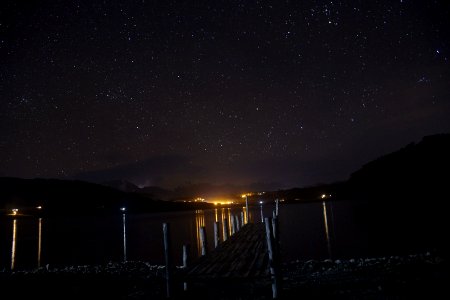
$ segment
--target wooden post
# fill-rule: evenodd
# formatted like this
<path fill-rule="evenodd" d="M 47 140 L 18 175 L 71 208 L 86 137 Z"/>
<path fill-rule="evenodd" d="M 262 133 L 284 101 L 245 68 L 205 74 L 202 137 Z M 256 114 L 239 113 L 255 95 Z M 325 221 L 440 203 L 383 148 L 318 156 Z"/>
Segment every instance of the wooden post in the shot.
<path fill-rule="evenodd" d="M 270 218 L 265 218 L 265 222 L 266 236 L 269 259 L 269 262 L 270 272 L 272 283 L 272 298 L 274 299 L 278 298 L 278 283 L 277 276 L 276 272 L 277 272 L 275 257 L 274 252 L 273 242 L 273 238 L 271 222 Z"/>
<path fill-rule="evenodd" d="M 219 222 L 215 221 L 217 222 L 214 222 L 214 242 L 215 248 L 218 247 L 220 240 L 219 226 Z"/>
<path fill-rule="evenodd" d="M 172 270 L 172 260 L 170 256 L 171 252 L 170 233 L 170 228 L 169 223 L 163 223 L 163 227 L 164 247 L 165 260 L 166 270 L 165 274 L 166 280 L 166 297 L 169 298 L 171 297 L 171 292 Z"/>
<path fill-rule="evenodd" d="M 235 234 L 236 230 L 234 216 L 235 215 L 231 215 L 231 233 L 232 235 Z"/>
<path fill-rule="evenodd" d="M 272 226 L 273 237 L 276 242 L 278 240 L 277 223 L 278 219 L 277 221 L 276 211 L 273 211 Z"/>
<path fill-rule="evenodd" d="M 235 221 L 236 231 L 237 233 L 240 229 L 240 225 L 238 215 L 234 215 Z"/>
<path fill-rule="evenodd" d="M 228 220 L 229 219 L 225 218 L 223 220 L 223 241 L 226 241 L 228 239 L 229 233 L 229 227 Z"/>
<path fill-rule="evenodd" d="M 186 270 L 188 266 L 189 252 L 189 245 L 183 245 L 183 255 L 182 260 L 183 258 L 183 266 L 184 270 Z M 183 282 L 183 285 L 184 291 L 187 291 L 188 287 L 187 286 L 187 282 Z"/>
<path fill-rule="evenodd" d="M 279 212 L 279 199 L 276 199 L 276 216 L 278 216 Z"/>
<path fill-rule="evenodd" d="M 243 227 L 245 225 L 244 220 L 244 212 L 242 212 L 240 213 L 241 219 L 241 227 Z"/>
<path fill-rule="evenodd" d="M 201 255 L 204 256 L 206 255 L 207 249 L 206 231 L 205 226 L 201 226 L 200 229 L 200 233 L 201 251 Z"/>

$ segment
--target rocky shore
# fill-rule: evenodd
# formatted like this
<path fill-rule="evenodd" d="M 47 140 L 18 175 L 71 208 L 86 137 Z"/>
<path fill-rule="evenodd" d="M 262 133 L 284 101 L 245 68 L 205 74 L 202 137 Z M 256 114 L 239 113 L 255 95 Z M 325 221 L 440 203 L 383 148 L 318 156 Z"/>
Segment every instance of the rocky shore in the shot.
<path fill-rule="evenodd" d="M 426 253 L 417 255 L 341 260 L 321 260 L 295 261 L 283 264 L 282 298 L 325 299 L 408 299 L 422 297 L 429 299 L 443 299 L 447 294 L 446 285 L 450 282 L 448 264 L 446 260 L 435 254 Z M 2 288 L 2 299 L 49 299 L 55 297 L 63 299 L 98 298 L 107 299 L 144 299 L 165 298 L 164 266 L 153 265 L 145 262 L 126 262 L 122 263 L 109 263 L 105 265 L 71 266 L 59 268 L 54 268 L 48 265 L 37 269 L 16 271 L 4 270 L 0 271 L 0 284 Z M 247 297 L 237 293 L 235 298 Z M 177 268 L 178 274 L 181 268 Z M 272 295 L 268 294 L 267 299 Z"/>

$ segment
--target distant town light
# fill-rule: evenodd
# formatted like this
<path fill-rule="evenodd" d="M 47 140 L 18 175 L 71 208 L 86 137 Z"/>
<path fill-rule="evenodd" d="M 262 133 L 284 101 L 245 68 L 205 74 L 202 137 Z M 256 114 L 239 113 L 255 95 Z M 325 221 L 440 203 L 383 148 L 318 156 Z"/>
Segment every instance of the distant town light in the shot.
<path fill-rule="evenodd" d="M 18 209 L 12 209 L 12 213 L 13 215 L 17 215 L 18 211 Z"/>
<path fill-rule="evenodd" d="M 263 204 L 263 201 L 259 201 L 260 204 Z"/>
<path fill-rule="evenodd" d="M 322 194 L 321 197 L 322 199 L 326 198 L 326 194 Z"/>
<path fill-rule="evenodd" d="M 126 210 L 126 207 L 122 207 L 119 209 L 123 212 L 127 211 Z"/>
<path fill-rule="evenodd" d="M 37 206 L 36 209 L 40 209 L 38 210 L 42 209 L 42 206 Z"/>

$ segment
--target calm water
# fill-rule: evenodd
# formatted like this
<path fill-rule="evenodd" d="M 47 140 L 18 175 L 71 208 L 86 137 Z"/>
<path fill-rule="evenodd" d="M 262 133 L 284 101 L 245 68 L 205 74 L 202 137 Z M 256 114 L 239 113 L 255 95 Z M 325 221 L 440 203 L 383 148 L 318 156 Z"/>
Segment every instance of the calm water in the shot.
<path fill-rule="evenodd" d="M 146 261 L 156 264 L 163 264 L 163 247 L 162 222 L 169 222 L 171 227 L 171 239 L 176 263 L 181 266 L 181 255 L 182 245 L 187 243 L 191 245 L 191 255 L 199 256 L 199 226 L 206 226 L 209 250 L 213 245 L 213 222 L 243 212 L 243 208 L 233 207 L 208 210 L 130 215 L 70 217 L 66 216 L 47 218 L 0 218 L 0 268 L 8 270 L 12 267 L 16 269 L 31 268 L 48 264 L 55 266 L 105 263 L 111 261 L 135 260 Z M 351 204 L 346 202 L 291 204 L 280 205 L 280 241 L 283 260 L 287 261 L 299 259 L 347 258 L 377 254 L 370 242 L 371 237 L 358 225 L 352 210 Z M 250 221 L 261 222 L 260 207 L 251 207 L 249 215 Z M 274 205 L 265 205 L 263 211 L 264 216 L 271 216 Z M 223 237 L 222 229 L 219 237 Z"/>

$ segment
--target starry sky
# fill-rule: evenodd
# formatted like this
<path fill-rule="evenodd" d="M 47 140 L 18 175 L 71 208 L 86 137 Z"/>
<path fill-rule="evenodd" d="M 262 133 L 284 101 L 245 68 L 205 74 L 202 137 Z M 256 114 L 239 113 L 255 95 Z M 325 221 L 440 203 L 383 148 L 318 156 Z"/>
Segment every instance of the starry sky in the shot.
<path fill-rule="evenodd" d="M 152 185 L 171 187 L 193 183 L 231 184 L 238 185 L 260 184 L 272 188 L 284 188 L 343 180 L 368 161 L 432 134 L 450 132 L 450 11 L 448 1 L 381 0 L 367 1 L 236 1 L 232 0 L 202 1 L 33 1 L 7 0 L 0 3 L 0 176 L 81 179 L 96 182 L 125 179 L 141 186 Z"/>

